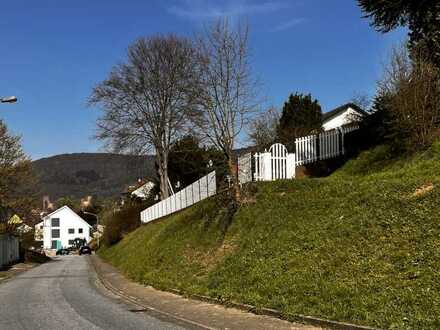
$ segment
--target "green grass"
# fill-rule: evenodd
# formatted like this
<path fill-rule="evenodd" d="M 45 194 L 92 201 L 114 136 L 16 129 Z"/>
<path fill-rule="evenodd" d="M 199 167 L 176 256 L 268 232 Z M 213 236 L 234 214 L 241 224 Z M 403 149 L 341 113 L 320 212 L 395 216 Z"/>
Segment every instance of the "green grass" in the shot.
<path fill-rule="evenodd" d="M 241 207 L 224 235 L 222 235 L 222 212 L 217 199 L 211 199 L 161 221 L 143 226 L 125 237 L 120 243 L 102 251 L 101 255 L 137 281 L 164 289 L 177 288 L 189 293 L 196 293 L 281 310 L 286 317 L 302 314 L 390 329 L 439 329 L 440 323 L 440 144 L 436 144 L 429 150 L 405 159 L 388 159 L 386 147 L 381 147 L 364 153 L 327 178 L 287 181 L 259 184 L 256 195 L 256 202 Z M 422 186 L 429 187 L 416 196 L 415 191 Z"/>

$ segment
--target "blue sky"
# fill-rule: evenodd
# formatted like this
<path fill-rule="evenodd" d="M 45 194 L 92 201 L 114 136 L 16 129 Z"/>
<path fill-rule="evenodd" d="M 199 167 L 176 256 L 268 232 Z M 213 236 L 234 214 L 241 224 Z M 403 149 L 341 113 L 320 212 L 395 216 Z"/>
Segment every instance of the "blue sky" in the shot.
<path fill-rule="evenodd" d="M 34 159 L 62 153 L 103 151 L 99 143 L 92 138 L 98 111 L 85 106 L 93 85 L 105 78 L 113 65 L 124 60 L 127 46 L 137 38 L 162 33 L 174 33 L 190 37 L 208 22 L 218 17 L 229 16 L 234 22 L 244 18 L 250 23 L 252 60 L 254 71 L 263 84 L 262 91 L 268 105 L 280 107 L 291 92 L 309 92 L 320 101 L 324 112 L 349 101 L 355 93 L 374 93 L 375 83 L 380 77 L 382 66 L 391 47 L 405 38 L 405 31 L 398 31 L 385 35 L 375 32 L 361 13 L 354 0 L 227 0 L 223 1 L 203 0 L 81 0 L 70 1 L 48 0 L 17 0 L 3 2 L 0 14 L 0 96 L 15 95 L 19 97 L 19 104 L 0 104 L 0 118 L 4 119 L 14 133 L 22 135 L 24 149 Z"/>

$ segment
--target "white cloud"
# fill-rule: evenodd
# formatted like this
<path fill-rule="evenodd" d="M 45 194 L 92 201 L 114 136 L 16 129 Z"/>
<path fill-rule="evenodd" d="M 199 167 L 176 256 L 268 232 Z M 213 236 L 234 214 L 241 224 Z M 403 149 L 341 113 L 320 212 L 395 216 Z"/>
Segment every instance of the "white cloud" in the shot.
<path fill-rule="evenodd" d="M 293 19 L 283 22 L 271 29 L 272 32 L 278 32 L 286 30 L 292 28 L 292 27 L 303 23 L 306 20 L 303 18 L 293 18 Z"/>
<path fill-rule="evenodd" d="M 223 2 L 221 6 L 217 3 L 220 1 L 200 0 L 180 0 L 180 5 L 175 5 L 167 8 L 168 12 L 182 18 L 197 20 L 198 19 L 210 19 L 222 17 L 234 17 L 242 15 L 248 15 L 268 13 L 279 11 L 288 8 L 289 4 L 287 2 L 275 1 L 268 1 L 259 3 L 247 1 L 239 1 Z"/>

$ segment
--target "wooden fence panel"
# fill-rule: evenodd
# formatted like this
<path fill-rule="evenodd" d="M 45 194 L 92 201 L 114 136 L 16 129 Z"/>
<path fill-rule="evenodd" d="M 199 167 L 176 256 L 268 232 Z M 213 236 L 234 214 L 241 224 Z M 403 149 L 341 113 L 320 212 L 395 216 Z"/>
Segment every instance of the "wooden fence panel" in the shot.
<path fill-rule="evenodd" d="M 19 242 L 18 238 L 12 235 L 4 234 L 0 236 L 0 268 L 18 261 L 19 259 Z"/>

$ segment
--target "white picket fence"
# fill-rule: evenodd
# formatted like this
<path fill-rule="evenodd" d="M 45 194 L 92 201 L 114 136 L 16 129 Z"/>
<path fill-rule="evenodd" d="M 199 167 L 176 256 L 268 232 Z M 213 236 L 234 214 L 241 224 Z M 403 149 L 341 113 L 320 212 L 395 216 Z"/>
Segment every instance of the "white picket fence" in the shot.
<path fill-rule="evenodd" d="M 311 135 L 295 139 L 295 153 L 288 153 L 284 145 L 280 144 L 275 144 L 267 151 L 254 154 L 254 181 L 271 181 L 281 179 L 289 179 L 295 177 L 296 167 L 318 161 L 337 157 L 341 155 L 345 154 L 345 135 L 359 128 L 356 124 L 348 127 L 341 127 L 337 129 L 323 132 L 316 135 Z M 244 169 L 245 166 L 252 166 L 239 162 L 239 171 L 249 171 Z"/>
<path fill-rule="evenodd" d="M 0 268 L 18 261 L 19 259 L 19 241 L 17 237 L 11 235 L 3 234 L 5 235 L 0 235 Z"/>
<path fill-rule="evenodd" d="M 295 139 L 296 161 L 295 165 L 300 166 L 304 164 L 311 163 L 317 161 L 317 135 L 310 135 L 312 136 L 307 136 Z"/>
<path fill-rule="evenodd" d="M 144 224 L 152 221 L 179 211 L 211 196 L 215 195 L 217 191 L 216 182 L 216 173 L 213 171 L 180 191 L 174 194 L 166 199 L 159 202 L 141 212 L 141 220 Z"/>
<path fill-rule="evenodd" d="M 336 157 L 345 154 L 345 135 L 359 128 L 356 124 L 348 127 L 342 127 L 333 130 L 327 131 L 314 135 L 298 138 L 295 140 L 296 154 L 296 165 L 299 166 L 315 162 L 319 160 L 323 160 Z"/>

